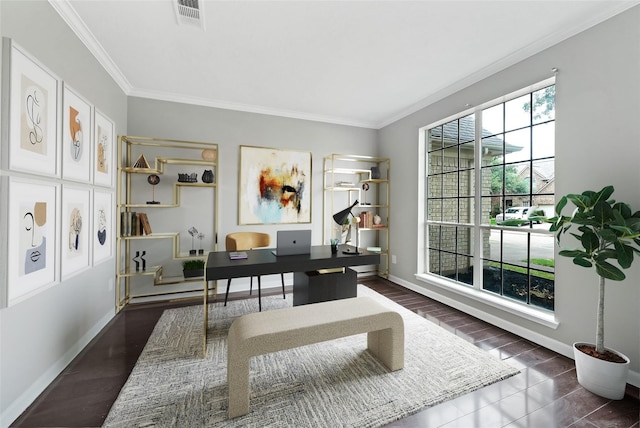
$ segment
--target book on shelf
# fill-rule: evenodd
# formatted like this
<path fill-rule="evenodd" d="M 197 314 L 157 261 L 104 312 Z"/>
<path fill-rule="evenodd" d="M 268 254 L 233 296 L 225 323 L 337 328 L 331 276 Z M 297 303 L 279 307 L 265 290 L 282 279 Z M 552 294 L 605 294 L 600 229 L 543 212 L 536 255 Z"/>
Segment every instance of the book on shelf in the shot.
<path fill-rule="evenodd" d="M 149 216 L 145 213 L 139 213 L 138 216 L 139 216 L 142 229 L 145 235 L 149 235 L 153 232 L 152 231 L 148 217 Z"/>
<path fill-rule="evenodd" d="M 230 252 L 229 254 L 229 258 L 232 260 L 247 259 L 248 257 L 247 253 L 242 251 L 240 252 Z"/>

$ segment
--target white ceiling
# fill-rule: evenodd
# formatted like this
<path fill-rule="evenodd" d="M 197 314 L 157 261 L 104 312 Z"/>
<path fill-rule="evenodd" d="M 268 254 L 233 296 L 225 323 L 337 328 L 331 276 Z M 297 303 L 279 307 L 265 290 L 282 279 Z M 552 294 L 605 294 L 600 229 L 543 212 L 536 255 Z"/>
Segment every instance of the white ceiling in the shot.
<path fill-rule="evenodd" d="M 128 95 L 365 127 L 377 129 L 631 7 L 639 1 L 452 1 L 238 1 L 200 0 L 205 28 L 178 24 L 172 0 L 115 1 L 111 0 L 49 0 L 54 7 Z"/>

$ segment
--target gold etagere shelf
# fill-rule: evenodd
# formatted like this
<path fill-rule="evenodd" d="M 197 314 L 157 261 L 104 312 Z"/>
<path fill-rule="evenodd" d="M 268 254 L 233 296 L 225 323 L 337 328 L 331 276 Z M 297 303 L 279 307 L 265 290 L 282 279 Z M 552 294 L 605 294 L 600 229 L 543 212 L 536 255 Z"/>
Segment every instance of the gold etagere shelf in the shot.
<path fill-rule="evenodd" d="M 118 213 L 121 218 L 130 219 L 134 213 L 145 210 L 161 217 L 161 213 L 168 213 L 170 220 L 151 222 L 145 234 L 143 227 L 136 228 L 135 233 L 131 233 L 131 226 L 119 220 L 117 226 L 117 265 L 116 306 L 117 312 L 136 299 L 159 300 L 166 298 L 175 299 L 182 295 L 203 294 L 205 289 L 214 300 L 217 296 L 217 282 L 213 282 L 211 289 L 205 281 L 203 288 L 204 277 L 165 276 L 166 264 L 173 264 L 174 271 L 182 260 L 199 259 L 205 261 L 208 252 L 217 250 L 218 208 L 218 173 L 217 168 L 218 144 L 212 143 L 130 136 L 119 136 L 118 141 L 118 157 L 119 161 L 117 189 Z M 189 229 L 191 222 L 210 218 L 211 224 L 206 226 L 209 236 L 207 249 L 184 251 L 180 248 L 181 232 Z M 191 189 L 211 189 L 211 206 L 199 204 L 197 214 L 182 207 L 182 193 Z M 142 245 L 158 245 L 171 253 L 170 259 L 156 261 L 153 254 L 145 254 L 151 263 L 143 268 L 133 260 L 136 247 Z M 170 201 L 161 203 L 155 200 L 155 187 L 153 187 L 153 201 L 146 201 L 140 199 L 156 184 L 144 183 L 135 177 L 157 175 L 156 185 L 161 182 L 165 190 L 168 181 L 172 186 Z M 210 179 L 205 182 L 198 182 L 196 173 L 192 173 L 193 181 L 176 180 L 169 175 L 172 168 L 203 168 L 211 171 Z M 159 232 L 150 230 L 152 225 L 154 230 L 159 226 L 170 230 Z M 144 277 L 151 278 L 152 290 L 148 286 Z M 156 241 L 169 240 L 169 247 Z M 188 284 L 199 284 L 195 288 Z M 136 286 L 143 289 L 136 292 Z M 163 286 L 157 290 L 154 286 Z"/>
<path fill-rule="evenodd" d="M 382 277 L 389 278 L 389 249 L 390 165 L 390 158 L 370 156 L 341 154 L 332 154 L 324 157 L 323 180 L 324 206 L 323 219 L 323 239 L 326 243 L 333 238 L 342 239 L 341 227 L 333 222 L 333 214 L 353 204 L 357 199 L 359 203 L 353 208 L 353 213 L 364 218 L 358 228 L 360 247 L 364 249 L 369 249 L 380 253 L 382 261 L 379 265 L 358 270 L 358 274 L 362 275 L 374 273 Z M 376 224 L 371 221 L 375 214 Z M 363 220 L 366 215 L 368 220 Z"/>

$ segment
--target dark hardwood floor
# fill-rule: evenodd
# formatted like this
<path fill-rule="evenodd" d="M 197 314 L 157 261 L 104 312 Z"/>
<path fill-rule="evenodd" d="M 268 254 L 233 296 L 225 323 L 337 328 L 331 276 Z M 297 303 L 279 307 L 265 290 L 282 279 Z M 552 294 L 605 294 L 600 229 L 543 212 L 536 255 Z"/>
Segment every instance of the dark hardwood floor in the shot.
<path fill-rule="evenodd" d="M 360 279 L 361 283 L 506 361 L 521 370 L 520 374 L 423 411 L 388 425 L 390 427 L 565 427 L 639 427 L 640 402 L 637 388 L 628 386 L 624 400 L 614 401 L 604 399 L 588 392 L 577 383 L 573 361 L 524 339 L 380 278 Z M 196 301 L 130 306 L 120 312 L 86 348 L 12 425 L 16 427 L 100 427 L 133 367 L 147 340 L 164 309 L 191 304 L 200 304 Z M 229 298 L 247 298 L 245 294 Z"/>

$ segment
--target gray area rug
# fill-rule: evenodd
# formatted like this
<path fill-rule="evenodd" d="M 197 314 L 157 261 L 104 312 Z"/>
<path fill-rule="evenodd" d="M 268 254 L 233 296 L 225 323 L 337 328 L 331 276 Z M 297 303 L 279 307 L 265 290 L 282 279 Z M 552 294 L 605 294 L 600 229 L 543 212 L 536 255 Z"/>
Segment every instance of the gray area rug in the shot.
<path fill-rule="evenodd" d="M 102 426 L 109 427 L 372 427 L 383 425 L 516 374 L 518 370 L 460 338 L 365 287 L 358 285 L 358 296 L 370 296 L 402 314 L 405 324 L 405 368 L 392 373 L 366 350 L 366 334 L 359 335 L 252 358 L 250 413 L 232 420 L 227 420 L 226 347 L 227 331 L 234 319 L 243 314 L 257 311 L 257 299 L 231 301 L 226 308 L 220 303 L 211 304 L 206 358 L 202 359 L 202 308 L 198 306 L 166 310 L 158 322 L 134 369 Z M 291 305 L 291 295 L 286 300 L 276 296 L 263 298 L 263 311 Z"/>

